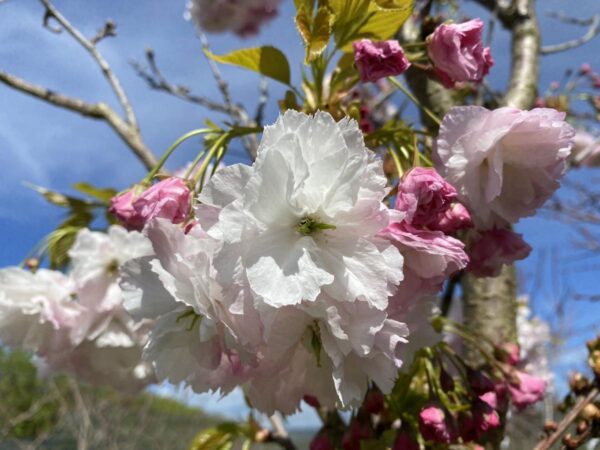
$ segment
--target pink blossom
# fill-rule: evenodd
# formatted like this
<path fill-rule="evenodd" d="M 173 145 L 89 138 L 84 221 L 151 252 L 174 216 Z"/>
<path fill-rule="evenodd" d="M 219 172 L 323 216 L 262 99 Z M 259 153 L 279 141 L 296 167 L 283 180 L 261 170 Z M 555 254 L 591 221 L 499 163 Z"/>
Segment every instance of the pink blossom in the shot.
<path fill-rule="evenodd" d="M 364 409 L 371 414 L 378 414 L 382 412 L 385 407 L 385 398 L 382 392 L 378 390 L 374 389 L 368 392 L 365 398 L 363 405 Z"/>
<path fill-rule="evenodd" d="M 474 392 L 479 395 L 483 395 L 489 392 L 493 392 L 495 388 L 494 384 L 484 373 L 479 370 L 469 370 L 467 375 L 469 383 Z"/>
<path fill-rule="evenodd" d="M 109 211 L 130 230 L 141 230 L 147 223 L 156 218 L 165 218 L 176 224 L 184 222 L 188 219 L 190 211 L 192 194 L 184 179 L 172 177 L 161 181 L 136 196 L 133 189 L 112 199 Z"/>
<path fill-rule="evenodd" d="M 133 201 L 135 198 L 135 189 L 131 189 L 121 194 L 116 196 L 111 199 L 111 205 L 109 208 L 109 212 L 123 225 L 130 231 L 138 231 L 143 229 L 145 222 L 143 218 L 133 207 Z"/>
<path fill-rule="evenodd" d="M 583 63 L 580 68 L 580 73 L 583 74 L 587 74 L 591 73 L 592 70 L 590 64 L 588 63 Z"/>
<path fill-rule="evenodd" d="M 480 400 L 476 400 L 472 409 L 473 417 L 477 430 L 481 432 L 485 432 L 500 426 L 500 418 L 497 412 L 489 403 Z"/>
<path fill-rule="evenodd" d="M 396 40 L 391 40 L 375 42 L 368 39 L 363 39 L 353 43 L 355 62 L 361 78 L 362 82 L 374 82 L 385 77 L 399 75 L 406 71 L 411 65 L 407 59 L 401 46 Z"/>
<path fill-rule="evenodd" d="M 484 48 L 482 41 L 483 22 L 479 18 L 459 24 L 441 24 L 428 39 L 428 53 L 436 71 L 445 87 L 452 88 L 456 82 L 465 81 L 481 82 L 483 78 L 489 71 L 494 62 L 489 48 Z"/>
<path fill-rule="evenodd" d="M 485 394 L 479 396 L 479 399 L 489 405 L 491 408 L 496 409 L 498 408 L 498 399 L 497 394 L 495 390 L 495 384 L 493 387 L 493 391 L 486 392 Z"/>
<path fill-rule="evenodd" d="M 546 383 L 543 379 L 532 376 L 524 372 L 517 371 L 516 373 L 517 381 L 508 383 L 508 388 L 512 402 L 517 409 L 517 410 L 521 410 L 528 406 L 533 404 L 543 399 L 545 393 Z"/>
<path fill-rule="evenodd" d="M 397 435 L 393 445 L 392 450 L 419 450 L 419 445 L 415 439 L 405 427 L 401 428 Z"/>
<path fill-rule="evenodd" d="M 350 424 L 349 429 L 345 433 L 342 439 L 342 450 L 361 450 L 361 441 L 371 438 L 373 434 L 370 424 L 353 419 Z"/>
<path fill-rule="evenodd" d="M 258 33 L 262 25 L 276 17 L 281 0 L 188 0 L 188 15 L 195 25 L 206 32 L 215 33 L 232 32 L 241 37 L 249 37 Z"/>
<path fill-rule="evenodd" d="M 462 242 L 439 231 L 420 230 L 403 223 L 393 223 L 380 234 L 396 246 L 404 258 L 404 278 L 395 294 L 390 300 L 390 314 L 394 314 L 396 309 L 402 310 L 424 295 L 435 294 L 440 290 L 444 281 L 453 274 L 467 266 L 468 259 Z"/>
<path fill-rule="evenodd" d="M 527 111 L 506 107 L 491 111 L 477 106 L 453 107 L 444 118 L 433 154 L 436 168 L 443 177 L 456 188 L 461 202 L 468 208 L 475 225 L 480 229 L 489 229 L 517 222 L 520 218 L 533 215 L 557 189 L 573 144 L 574 130 L 565 120 L 565 114 L 552 109 L 539 108 Z"/>
<path fill-rule="evenodd" d="M 439 216 L 445 213 L 451 207 L 452 202 L 456 200 L 457 196 L 456 190 L 439 175 L 434 169 L 430 168 L 416 167 L 408 172 L 398 184 L 398 192 L 395 204 L 395 209 L 406 213 L 405 221 L 410 224 L 416 227 L 429 227 L 435 229 L 439 220 Z"/>
<path fill-rule="evenodd" d="M 333 445 L 329 436 L 326 430 L 321 430 L 312 440 L 309 445 L 309 450 L 334 450 L 334 445 Z"/>
<path fill-rule="evenodd" d="M 583 129 L 578 129 L 575 136 L 574 145 L 571 157 L 571 162 L 573 166 L 580 167 L 596 167 L 600 166 L 600 137 L 595 136 Z"/>
<path fill-rule="evenodd" d="M 498 359 L 512 366 L 516 366 L 521 360 L 520 355 L 520 348 L 518 344 L 514 343 L 503 343 L 497 347 L 495 352 Z"/>
<path fill-rule="evenodd" d="M 507 265 L 519 260 L 525 259 L 530 253 L 532 249 L 523 239 L 521 235 L 514 232 L 508 229 L 492 229 L 481 234 L 476 241 L 471 243 L 467 249 L 470 260 L 467 270 L 479 277 L 493 277 L 498 275 L 503 265 Z"/>
<path fill-rule="evenodd" d="M 437 224 L 435 226 L 436 229 L 445 233 L 450 234 L 473 227 L 473 222 L 470 214 L 466 208 L 460 203 L 455 203 L 444 213 L 439 216 Z"/>
<path fill-rule="evenodd" d="M 448 422 L 447 421 L 443 410 L 436 406 L 428 406 L 421 410 L 419 414 L 419 428 L 424 440 L 448 444 L 453 441 L 453 433 Z"/>

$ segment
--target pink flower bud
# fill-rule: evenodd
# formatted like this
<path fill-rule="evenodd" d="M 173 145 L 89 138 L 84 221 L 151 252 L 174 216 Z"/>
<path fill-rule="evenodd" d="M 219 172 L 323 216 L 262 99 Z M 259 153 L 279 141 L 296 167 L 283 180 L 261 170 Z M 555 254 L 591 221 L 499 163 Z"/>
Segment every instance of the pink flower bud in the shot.
<path fill-rule="evenodd" d="M 111 205 L 108 210 L 119 222 L 129 230 L 139 230 L 143 229 L 145 222 L 143 218 L 133 207 L 133 201 L 135 197 L 134 188 L 133 188 L 121 194 L 114 197 L 110 200 Z"/>
<path fill-rule="evenodd" d="M 419 444 L 406 428 L 402 428 L 398 433 L 395 440 L 393 445 L 392 450 L 419 450 Z"/>
<path fill-rule="evenodd" d="M 411 65 L 406 58 L 403 50 L 398 41 L 394 40 L 375 42 L 368 39 L 363 39 L 353 43 L 355 62 L 361 78 L 362 82 L 373 82 L 385 77 L 399 75 L 406 71 Z"/>
<path fill-rule="evenodd" d="M 334 450 L 334 447 L 328 434 L 325 430 L 321 430 L 312 440 L 309 445 L 309 450 Z"/>
<path fill-rule="evenodd" d="M 457 193 L 453 186 L 448 183 L 432 168 L 428 168 L 416 167 L 408 172 L 398 184 L 398 192 L 395 204 L 395 209 L 406 212 L 405 222 L 418 227 L 426 227 L 433 226 L 434 229 L 439 222 L 439 216 L 448 210 L 457 197 Z"/>
<path fill-rule="evenodd" d="M 306 403 L 312 407 L 314 408 L 318 408 L 320 407 L 320 403 L 316 397 L 311 395 L 304 395 L 303 399 L 305 403 Z"/>
<path fill-rule="evenodd" d="M 508 388 L 512 402 L 517 409 L 517 410 L 521 410 L 528 406 L 533 404 L 543 399 L 545 393 L 546 383 L 543 379 L 530 375 L 524 372 L 517 371 L 516 374 L 517 380 L 509 383 Z"/>
<path fill-rule="evenodd" d="M 479 395 L 483 395 L 489 392 L 494 392 L 495 386 L 491 379 L 487 377 L 484 373 L 478 370 L 469 370 L 467 375 L 468 381 L 471 387 L 475 393 Z"/>
<path fill-rule="evenodd" d="M 580 73 L 585 75 L 591 73 L 592 70 L 590 64 L 586 63 L 585 63 L 581 65 L 580 69 Z"/>
<path fill-rule="evenodd" d="M 366 411 L 371 414 L 378 414 L 382 412 L 385 406 L 385 398 L 382 392 L 378 390 L 370 390 L 367 394 L 364 401 L 363 406 Z"/>
<path fill-rule="evenodd" d="M 503 264 L 510 264 L 515 261 L 525 259 L 530 253 L 532 249 L 523 239 L 521 235 L 507 229 L 492 229 L 481 234 L 477 240 L 469 245 L 467 249 L 470 259 L 467 270 L 479 277 L 493 277 L 499 274 Z"/>
<path fill-rule="evenodd" d="M 496 409 L 498 408 L 498 401 L 497 394 L 495 390 L 486 393 L 480 396 L 479 397 L 480 400 L 488 404 L 491 408 Z"/>
<path fill-rule="evenodd" d="M 481 432 L 485 432 L 500 427 L 500 419 L 497 411 L 493 408 L 485 401 L 476 400 L 472 410 L 474 423 L 477 430 Z"/>
<path fill-rule="evenodd" d="M 520 361 L 520 348 L 518 344 L 514 343 L 504 343 L 496 347 L 495 352 L 496 357 L 501 361 L 508 364 L 512 366 L 516 366 Z"/>
<path fill-rule="evenodd" d="M 187 221 L 190 212 L 191 204 L 191 193 L 189 188 L 184 179 L 172 177 L 161 181 L 152 186 L 141 194 L 138 198 L 133 201 L 133 207 L 146 223 L 155 218 L 162 218 L 170 220 L 172 223 L 177 224 Z"/>
<path fill-rule="evenodd" d="M 430 441 L 449 444 L 453 441 L 453 433 L 447 421 L 443 410 L 436 406 L 431 406 L 423 408 L 419 414 L 419 428 L 422 435 L 425 440 Z"/>
<path fill-rule="evenodd" d="M 371 438 L 373 434 L 371 426 L 367 423 L 355 419 L 351 421 L 349 428 L 345 433 L 342 439 L 342 450 L 360 450 L 361 446 L 360 442 L 367 439 Z"/>
<path fill-rule="evenodd" d="M 473 227 L 473 222 L 470 214 L 466 208 L 460 203 L 454 203 L 446 212 L 439 216 L 438 222 L 435 226 L 436 229 L 450 235 L 455 232 Z"/>
<path fill-rule="evenodd" d="M 481 82 L 483 78 L 489 71 L 494 62 L 489 48 L 484 48 L 482 40 L 483 21 L 479 18 L 459 24 L 441 24 L 428 39 L 428 54 L 443 84 L 448 88 L 452 88 L 456 82 L 466 81 Z"/>

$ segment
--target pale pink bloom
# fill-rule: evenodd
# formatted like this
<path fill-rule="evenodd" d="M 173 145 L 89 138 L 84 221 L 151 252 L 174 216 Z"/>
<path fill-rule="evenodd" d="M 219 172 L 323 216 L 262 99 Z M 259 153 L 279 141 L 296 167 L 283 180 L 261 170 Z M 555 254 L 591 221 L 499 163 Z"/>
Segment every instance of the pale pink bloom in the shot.
<path fill-rule="evenodd" d="M 495 384 L 492 391 L 487 392 L 484 394 L 479 396 L 479 399 L 484 402 L 488 404 L 491 408 L 496 409 L 498 408 L 498 403 L 497 394 L 495 390 Z"/>
<path fill-rule="evenodd" d="M 571 156 L 571 163 L 576 167 L 596 167 L 600 166 L 600 137 L 592 135 L 592 134 L 580 128 L 576 133 L 573 149 Z"/>
<path fill-rule="evenodd" d="M 473 227 L 473 222 L 470 214 L 463 204 L 459 203 L 455 203 L 444 213 L 439 216 L 437 223 L 434 228 L 447 234 L 451 234 L 455 232 Z"/>
<path fill-rule="evenodd" d="M 491 111 L 477 106 L 453 107 L 444 118 L 434 152 L 434 159 L 438 170 L 457 190 L 461 201 L 469 210 L 476 226 L 481 229 L 500 227 L 517 222 L 520 218 L 533 215 L 554 192 L 559 186 L 559 180 L 565 169 L 565 163 L 573 145 L 574 130 L 565 120 L 565 114 L 552 109 L 539 108 L 527 111 L 506 107 Z"/>
<path fill-rule="evenodd" d="M 466 267 L 468 259 L 462 242 L 439 231 L 420 230 L 406 224 L 396 222 L 387 227 L 380 235 L 390 240 L 398 249 L 404 258 L 404 278 L 395 294 L 390 300 L 390 313 L 401 304 L 408 304 L 416 302 L 425 295 L 438 293 L 446 279 L 458 271 Z"/>
<path fill-rule="evenodd" d="M 361 78 L 362 82 L 374 82 L 384 77 L 400 75 L 406 71 L 411 65 L 407 59 L 402 48 L 397 40 L 391 40 L 376 42 L 369 39 L 363 39 L 353 43 L 355 62 Z"/>
<path fill-rule="evenodd" d="M 488 73 L 490 68 L 494 64 L 489 48 L 484 48 L 482 38 L 483 22 L 479 19 L 475 19 L 459 24 L 443 24 L 437 27 L 433 33 L 428 39 L 428 53 L 436 71 L 445 86 L 449 88 L 453 87 L 456 82 L 466 81 L 481 82 L 484 76 Z"/>
<path fill-rule="evenodd" d="M 533 404 L 543 399 L 546 387 L 546 382 L 540 378 L 532 376 L 524 372 L 517 371 L 516 374 L 518 380 L 516 382 L 507 384 L 513 405 L 519 410 L 521 410 L 528 406 Z"/>
<path fill-rule="evenodd" d="M 192 194 L 185 180 L 173 177 L 158 182 L 142 193 L 133 201 L 133 207 L 142 218 L 145 224 L 149 223 L 152 219 L 161 218 L 170 220 L 172 223 L 177 224 L 187 221 L 190 213 Z"/>
<path fill-rule="evenodd" d="M 133 202 L 137 196 L 135 195 L 136 188 L 132 188 L 123 193 L 112 198 L 110 202 L 111 204 L 108 210 L 121 224 L 129 230 L 142 230 L 146 222 L 140 214 L 133 206 Z"/>
<path fill-rule="evenodd" d="M 108 210 L 129 230 L 140 230 L 153 219 L 158 218 L 168 219 L 173 223 L 177 224 L 187 221 L 190 213 L 192 194 L 185 180 L 179 178 L 171 177 L 157 183 L 144 191 L 137 192 L 139 188 L 135 188 L 111 199 L 111 206 Z"/>
<path fill-rule="evenodd" d="M 428 227 L 436 230 L 441 216 L 450 209 L 451 205 L 457 198 L 456 190 L 448 183 L 432 168 L 416 167 L 405 174 L 398 184 L 398 191 L 395 204 L 395 209 L 407 213 L 403 221 L 416 227 Z"/>
<path fill-rule="evenodd" d="M 248 37 L 257 34 L 263 24 L 276 17 L 281 0 L 189 0 L 187 16 L 193 21 L 196 26 L 206 32 L 215 33 L 232 32 L 241 37 Z"/>
<path fill-rule="evenodd" d="M 436 406 L 430 406 L 423 408 L 419 414 L 419 428 L 422 435 L 425 440 L 440 443 L 450 444 L 454 440 L 453 433 L 449 424 L 446 419 L 444 411 Z"/>
<path fill-rule="evenodd" d="M 480 432 L 486 432 L 492 429 L 498 428 L 500 425 L 500 418 L 496 410 L 490 405 L 484 401 L 476 401 L 472 409 L 473 416 L 474 422 L 476 429 Z"/>
<path fill-rule="evenodd" d="M 508 229 L 492 229 L 479 235 L 475 241 L 470 243 L 467 249 L 470 260 L 467 270 L 479 277 L 493 277 L 498 275 L 503 265 L 508 265 L 518 260 L 526 259 L 532 249 L 523 239 L 521 235 L 514 232 Z"/>

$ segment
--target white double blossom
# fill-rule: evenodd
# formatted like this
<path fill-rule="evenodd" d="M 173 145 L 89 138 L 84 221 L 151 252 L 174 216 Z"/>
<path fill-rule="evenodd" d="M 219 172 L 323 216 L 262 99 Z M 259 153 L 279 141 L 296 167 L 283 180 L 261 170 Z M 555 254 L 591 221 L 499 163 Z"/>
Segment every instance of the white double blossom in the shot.
<path fill-rule="evenodd" d="M 401 280 L 403 259 L 396 247 L 377 234 L 390 223 L 390 213 L 382 201 L 387 192 L 381 162 L 366 148 L 357 123 L 348 119 L 337 122 L 326 112 L 312 116 L 288 110 L 273 126 L 266 127 L 254 166 L 235 165 L 219 170 L 203 190 L 197 212 L 198 224 L 188 233 L 164 220 L 155 220 L 145 231 L 154 248 L 155 257 L 139 258 L 126 264 L 121 285 L 127 296 L 126 306 L 136 319 L 147 318 L 157 321 L 144 354 L 153 364 L 159 379 L 185 382 L 197 391 L 218 390 L 225 392 L 242 384 L 252 405 L 263 412 L 294 413 L 304 395 L 316 396 L 323 405 L 356 406 L 361 402 L 371 379 L 385 392 L 390 392 L 402 363 L 400 354 L 409 332 L 405 324 L 387 315 L 388 300 Z"/>
<path fill-rule="evenodd" d="M 140 233 L 128 232 L 120 226 L 111 226 L 107 233 L 93 232 L 85 229 L 80 232 L 70 253 L 72 260 L 72 270 L 66 275 L 61 272 L 41 269 L 34 273 L 18 268 L 0 269 L 0 339 L 12 348 L 34 352 L 40 361 L 42 370 L 48 372 L 70 372 L 87 381 L 102 384 L 109 384 L 120 389 L 134 391 L 141 389 L 154 379 L 150 366 L 142 360 L 142 349 L 145 344 L 151 323 L 147 321 L 134 321 L 124 309 L 122 292 L 117 283 L 119 266 L 129 259 L 143 256 L 151 252 L 150 242 Z"/>

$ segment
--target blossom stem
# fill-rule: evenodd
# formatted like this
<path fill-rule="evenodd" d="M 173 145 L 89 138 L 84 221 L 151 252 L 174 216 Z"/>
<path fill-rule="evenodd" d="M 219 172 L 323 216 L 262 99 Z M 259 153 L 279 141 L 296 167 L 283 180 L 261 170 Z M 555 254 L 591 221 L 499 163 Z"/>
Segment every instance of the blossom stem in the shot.
<path fill-rule="evenodd" d="M 388 77 L 388 79 L 392 85 L 393 85 L 399 90 L 405 94 L 415 105 L 421 109 L 440 127 L 442 123 L 441 120 L 428 108 L 419 101 L 405 86 L 393 77 Z"/>
<path fill-rule="evenodd" d="M 150 184 L 152 180 L 160 170 L 167 160 L 178 146 L 184 142 L 192 137 L 214 131 L 210 129 L 206 128 L 204 129 L 199 129 L 193 130 L 189 132 L 177 139 L 165 153 L 162 157 L 158 163 L 148 174 L 143 181 L 143 184 Z"/>

